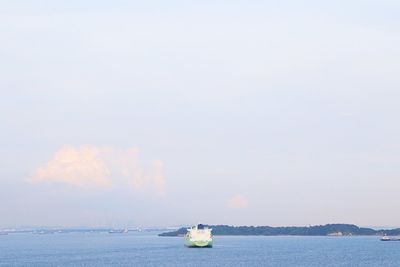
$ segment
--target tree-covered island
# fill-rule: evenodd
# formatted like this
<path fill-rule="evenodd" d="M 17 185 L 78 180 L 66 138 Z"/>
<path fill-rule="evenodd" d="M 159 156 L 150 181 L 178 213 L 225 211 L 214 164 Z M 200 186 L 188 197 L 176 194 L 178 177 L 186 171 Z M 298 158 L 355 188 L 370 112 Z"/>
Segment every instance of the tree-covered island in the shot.
<path fill-rule="evenodd" d="M 361 236 L 386 235 L 393 236 L 400 235 L 400 228 L 386 230 L 377 230 L 370 228 L 365 228 L 350 224 L 329 224 L 325 225 L 320 225 L 301 227 L 281 227 L 259 226 L 240 226 L 218 225 L 207 225 L 208 227 L 213 229 L 213 235 L 236 235 L 253 236 L 257 235 L 262 236 L 278 236 L 282 235 L 303 236 L 348 236 L 352 235 Z M 187 232 L 187 227 L 183 227 L 178 230 L 159 234 L 159 236 L 182 236 Z"/>

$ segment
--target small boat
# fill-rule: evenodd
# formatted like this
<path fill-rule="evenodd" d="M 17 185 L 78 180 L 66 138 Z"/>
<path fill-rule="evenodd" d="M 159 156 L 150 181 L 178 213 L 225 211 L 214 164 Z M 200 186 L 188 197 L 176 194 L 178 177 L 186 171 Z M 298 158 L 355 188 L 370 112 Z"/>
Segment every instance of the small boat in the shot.
<path fill-rule="evenodd" d="M 390 237 L 386 235 L 383 236 L 379 239 L 382 241 L 400 241 L 400 238 L 398 237 Z"/>
<path fill-rule="evenodd" d="M 54 232 L 52 231 L 44 230 L 40 230 L 38 231 L 34 231 L 33 234 L 42 235 L 50 234 L 54 234 Z"/>
<path fill-rule="evenodd" d="M 107 233 L 114 234 L 123 234 L 128 233 L 129 230 L 127 229 L 113 229 L 111 230 Z"/>
<path fill-rule="evenodd" d="M 212 247 L 213 243 L 212 233 L 212 229 L 205 226 L 201 224 L 196 225 L 198 226 L 194 226 L 188 229 L 187 228 L 187 232 L 185 236 L 185 246 L 190 247 Z"/>

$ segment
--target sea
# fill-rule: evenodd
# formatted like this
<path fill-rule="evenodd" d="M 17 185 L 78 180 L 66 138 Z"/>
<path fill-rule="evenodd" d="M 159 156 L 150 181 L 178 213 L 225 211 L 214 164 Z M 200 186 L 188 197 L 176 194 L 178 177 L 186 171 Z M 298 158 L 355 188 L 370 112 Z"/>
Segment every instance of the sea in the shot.
<path fill-rule="evenodd" d="M 94 266 L 199 266 L 325 266 L 400 266 L 400 242 L 381 242 L 378 237 L 346 237 L 264 236 L 215 236 L 213 248 L 186 248 L 182 237 L 159 237 L 156 232 L 130 232 L 126 234 L 111 234 L 104 232 L 84 233 L 60 233 L 48 234 L 14 233 L 6 235 L 0 235 L 0 266 L 71 266 L 75 267 Z"/>

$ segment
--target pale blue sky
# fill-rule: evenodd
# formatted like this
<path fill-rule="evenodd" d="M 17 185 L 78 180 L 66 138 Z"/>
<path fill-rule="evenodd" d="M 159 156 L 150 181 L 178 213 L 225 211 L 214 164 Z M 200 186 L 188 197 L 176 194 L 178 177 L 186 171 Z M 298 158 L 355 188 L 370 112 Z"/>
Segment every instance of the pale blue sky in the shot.
<path fill-rule="evenodd" d="M 131 1 L 0 1 L 0 123 L 1 127 L 0 140 L 0 227 L 31 225 L 136 225 L 141 226 L 204 223 L 279 225 L 300 225 L 342 222 L 364 225 L 400 225 L 400 215 L 396 213 L 400 180 L 400 104 L 400 3 L 396 1 L 255 1 L 148 1 L 144 4 Z"/>

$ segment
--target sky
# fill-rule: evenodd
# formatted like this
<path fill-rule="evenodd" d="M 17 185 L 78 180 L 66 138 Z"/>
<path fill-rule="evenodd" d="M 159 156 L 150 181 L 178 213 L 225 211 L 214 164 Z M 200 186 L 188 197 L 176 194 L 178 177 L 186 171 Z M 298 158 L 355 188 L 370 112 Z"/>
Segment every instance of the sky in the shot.
<path fill-rule="evenodd" d="M 284 1 L 155 1 L 42 1 L 0 0 L 0 227 L 47 226 L 105 226 L 120 227 L 190 225 L 200 222 L 211 224 L 288 226 L 333 223 L 353 223 L 365 226 L 400 226 L 400 216 L 398 212 L 400 177 L 400 16 L 400 2 L 392 0 Z"/>

